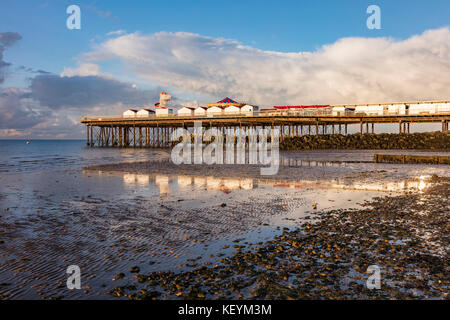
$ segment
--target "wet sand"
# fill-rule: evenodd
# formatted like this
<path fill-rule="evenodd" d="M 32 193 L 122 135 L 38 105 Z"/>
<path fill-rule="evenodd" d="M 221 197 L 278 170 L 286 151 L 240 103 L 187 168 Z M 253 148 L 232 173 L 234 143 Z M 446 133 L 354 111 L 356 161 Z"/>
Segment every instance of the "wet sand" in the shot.
<path fill-rule="evenodd" d="M 189 275 L 201 266 L 214 270 L 231 266 L 235 271 L 240 268 L 222 259 L 235 259 L 236 250 L 257 246 L 264 250 L 273 241 L 278 242 L 283 233 L 307 230 L 305 222 L 311 223 L 321 216 L 327 217 L 316 231 L 325 232 L 328 228 L 347 227 L 355 234 L 348 244 L 349 255 L 358 260 L 351 250 L 358 236 L 355 222 L 343 225 L 336 212 L 366 212 L 362 203 L 377 196 L 424 197 L 430 188 L 436 186 L 436 176 L 448 176 L 448 169 L 444 166 L 369 164 L 366 159 L 373 156 L 368 152 L 335 153 L 328 156 L 326 152 L 284 153 L 279 172 L 276 176 L 260 177 L 258 166 L 175 166 L 166 160 L 122 163 L 38 172 L 0 176 L 0 296 L 4 299 L 106 299 L 138 297 L 167 299 L 200 296 L 191 295 L 187 282 L 181 294 L 161 285 L 158 274 L 174 279 L 181 274 Z M 238 293 L 210 293 L 207 281 L 203 289 L 205 297 L 247 298 L 251 297 L 288 298 L 280 288 L 280 295 L 255 295 L 250 287 Z M 66 267 L 73 264 L 79 265 L 82 272 L 82 290 L 67 290 L 65 283 L 67 279 Z M 448 198 L 434 198 L 441 209 L 448 205 Z M 425 201 L 421 210 L 434 213 L 433 204 Z M 395 198 L 389 206 L 401 208 L 405 203 Z M 320 261 L 316 260 L 311 270 L 319 269 Z M 445 297 L 428 292 L 425 297 Z M 364 224 L 373 222 L 367 218 L 359 220 Z M 218 283 L 227 288 L 227 278 Z M 311 286 L 310 297 L 318 297 Z M 145 277 L 155 277 L 150 284 Z M 341 281 L 350 280 L 346 274 Z M 307 257 L 302 252 L 298 259 Z M 344 294 L 350 298 L 359 296 Z M 428 220 L 432 225 L 438 221 Z M 320 245 L 315 252 L 322 250 Z M 410 255 L 415 256 L 414 248 Z"/>
<path fill-rule="evenodd" d="M 423 194 L 407 194 L 391 197 L 380 197 L 365 203 L 362 209 L 318 211 L 306 217 L 293 229 L 285 228 L 281 234 L 266 242 L 252 245 L 235 242 L 233 255 L 221 259 L 219 264 L 213 266 L 199 265 L 190 271 L 181 273 L 167 272 L 137 274 L 124 285 L 118 286 L 109 292 L 114 296 L 135 299 L 448 299 L 450 291 L 450 280 L 448 251 L 450 239 L 449 211 L 450 207 L 450 179 L 436 179 L 433 185 Z M 366 286 L 368 267 L 375 265 L 381 269 L 380 288 L 370 289 Z M 217 256 L 224 255 L 220 251 Z"/>

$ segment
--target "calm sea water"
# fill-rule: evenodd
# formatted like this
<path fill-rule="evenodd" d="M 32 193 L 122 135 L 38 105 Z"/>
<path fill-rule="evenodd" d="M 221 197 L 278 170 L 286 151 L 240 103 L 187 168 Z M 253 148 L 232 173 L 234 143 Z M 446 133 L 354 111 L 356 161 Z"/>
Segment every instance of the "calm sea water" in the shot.
<path fill-rule="evenodd" d="M 0 140 L 0 173 L 13 172 L 21 172 L 36 171 L 61 168 L 80 168 L 88 165 L 149 160 L 161 160 L 170 158 L 170 150 L 166 149 L 112 148 L 93 148 L 87 147 L 84 140 L 31 140 L 29 145 L 26 140 Z M 361 161 L 368 162 L 372 161 L 374 153 L 404 154 L 423 154 L 448 155 L 448 152 L 433 152 L 409 150 L 313 150 L 315 151 L 281 152 L 281 162 L 284 160 L 288 161 L 293 158 L 303 160 L 328 161 Z"/>
<path fill-rule="evenodd" d="M 84 140 L 31 140 L 30 144 L 26 144 L 26 140 L 0 140 L 0 172 L 18 172 L 44 170 L 65 167 L 80 167 L 88 165 L 116 162 L 137 161 L 152 159 L 162 159 L 167 157 L 168 151 L 160 149 L 123 149 L 91 148 L 87 147 Z"/>

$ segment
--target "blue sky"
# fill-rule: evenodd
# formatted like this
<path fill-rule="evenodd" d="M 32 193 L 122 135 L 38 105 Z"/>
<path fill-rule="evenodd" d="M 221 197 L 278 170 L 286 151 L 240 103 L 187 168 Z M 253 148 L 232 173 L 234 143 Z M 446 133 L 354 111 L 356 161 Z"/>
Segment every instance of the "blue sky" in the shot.
<path fill-rule="evenodd" d="M 433 29 L 448 25 L 450 20 L 450 0 L 413 1 L 357 1 L 353 0 L 343 1 L 330 0 L 312 1 L 264 1 L 259 0 L 223 1 L 183 0 L 171 1 L 25 1 L 3 0 L 0 4 L 0 31 L 18 31 L 23 37 L 23 41 L 7 53 L 16 63 L 57 73 L 61 71 L 61 65 L 74 65 L 73 58 L 83 52 L 88 51 L 92 44 L 104 38 L 106 33 L 115 30 L 124 30 L 131 32 L 153 33 L 160 31 L 176 32 L 181 31 L 196 33 L 207 36 L 235 39 L 247 45 L 261 49 L 285 52 L 310 51 L 343 37 L 374 37 L 385 36 L 403 39 L 428 29 Z M 65 10 L 69 4 L 78 4 L 82 11 L 82 30 L 68 30 L 65 25 L 67 17 Z M 368 16 L 365 9 L 371 4 L 380 5 L 382 16 L 382 30 L 369 30 L 365 23 Z"/>
<path fill-rule="evenodd" d="M 95 96 L 96 105 L 91 101 L 84 106 L 57 97 L 59 102 L 35 90 L 46 88 L 45 94 L 53 94 L 43 81 L 50 79 L 35 71 L 42 70 L 53 75 L 79 77 L 75 79 L 61 79 L 71 88 L 82 88 L 83 78 L 92 85 L 94 79 L 85 77 L 97 77 L 101 83 L 109 88 L 122 88 L 129 91 L 128 85 L 137 84 L 143 96 L 152 94 L 158 87 L 170 90 L 183 99 L 219 99 L 223 93 L 239 99 L 256 100 L 278 79 L 268 79 L 266 83 L 256 83 L 251 76 L 238 80 L 238 75 L 251 75 L 267 65 L 274 75 L 281 67 L 286 87 L 275 91 L 280 102 L 302 101 L 317 102 L 306 92 L 314 92 L 324 84 L 316 80 L 304 85 L 308 90 L 294 92 L 295 81 L 322 77 L 330 67 L 336 77 L 327 84 L 333 91 L 326 95 L 329 100 L 354 102 L 364 99 L 396 99 L 405 97 L 417 98 L 404 88 L 395 88 L 389 95 L 351 94 L 352 90 L 375 92 L 376 88 L 395 85 L 395 79 L 383 79 L 379 76 L 367 81 L 367 87 L 357 88 L 343 77 L 347 71 L 342 60 L 352 55 L 352 46 L 360 51 L 353 59 L 360 60 L 360 68 L 351 71 L 354 79 L 364 76 L 363 65 L 384 63 L 392 57 L 414 65 L 418 63 L 409 60 L 423 50 L 431 50 L 428 55 L 418 58 L 419 62 L 429 58 L 437 65 L 430 71 L 430 80 L 441 76 L 438 70 L 446 70 L 447 66 L 442 60 L 442 50 L 447 55 L 446 39 L 450 18 L 450 0 L 414 1 L 335 1 L 255 1 L 202 1 L 19 1 L 1 0 L 0 5 L 0 32 L 11 32 L 19 34 L 21 39 L 3 48 L 3 60 L 11 65 L 4 68 L 5 79 L 0 84 L 0 89 L 7 91 L 13 101 L 11 87 L 20 91 L 21 104 L 27 93 L 37 102 L 26 100 L 26 107 L 38 112 L 61 110 L 59 103 L 71 110 L 72 115 L 64 121 L 73 122 L 81 113 L 102 112 L 104 103 Z M 67 30 L 66 25 L 66 8 L 73 3 L 81 7 L 81 30 Z M 366 8 L 373 3 L 381 8 L 381 30 L 369 30 L 366 26 Z M 371 55 L 371 45 L 391 53 L 387 56 L 369 56 L 365 62 L 361 55 Z M 424 48 L 422 38 L 436 41 L 435 50 Z M 6 128 L 0 124 L 0 130 L 7 132 L 25 131 L 31 128 Z M 437 96 L 433 91 L 416 94 L 418 99 Z M 300 52 L 313 53 L 314 58 L 291 56 Z M 411 71 L 405 62 L 403 71 L 422 75 L 424 70 Z M 424 35 L 428 30 L 441 30 L 438 34 Z M 244 90 L 240 81 L 253 83 Z M 140 100 L 119 101 L 123 106 Z M 432 84 L 432 88 L 439 88 L 446 83 Z M 357 37 L 357 43 L 347 40 L 342 39 Z M 107 33 L 119 30 L 123 31 L 113 36 Z M 106 83 L 106 78 L 121 83 Z M 378 39 L 373 44 L 366 39 Z M 423 37 L 415 42 L 413 37 Z M 251 48 L 242 50 L 241 45 Z"/>

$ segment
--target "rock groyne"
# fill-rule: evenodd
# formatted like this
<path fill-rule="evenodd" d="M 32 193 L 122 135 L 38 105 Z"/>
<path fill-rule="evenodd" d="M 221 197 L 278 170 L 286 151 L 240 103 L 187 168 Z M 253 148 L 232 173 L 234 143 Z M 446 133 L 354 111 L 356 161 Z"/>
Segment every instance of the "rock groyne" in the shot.
<path fill-rule="evenodd" d="M 339 134 L 323 135 L 313 136 L 315 135 L 306 135 L 298 137 L 286 137 L 280 143 L 280 150 L 302 150 L 325 149 L 405 149 L 428 150 L 441 150 L 446 151 L 450 150 L 450 133 L 434 132 L 429 132 L 425 133 L 399 134 L 353 134 L 343 135 Z"/>

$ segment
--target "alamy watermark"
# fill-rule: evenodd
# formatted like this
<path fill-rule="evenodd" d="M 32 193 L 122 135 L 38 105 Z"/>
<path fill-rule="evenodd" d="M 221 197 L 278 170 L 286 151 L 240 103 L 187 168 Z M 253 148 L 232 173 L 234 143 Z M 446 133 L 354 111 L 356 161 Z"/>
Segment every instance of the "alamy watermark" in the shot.
<path fill-rule="evenodd" d="M 81 10 L 79 6 L 77 5 L 71 5 L 67 7 L 66 12 L 66 13 L 71 15 L 66 19 L 66 25 L 69 30 L 77 29 L 81 29 Z"/>
<path fill-rule="evenodd" d="M 367 279 L 366 283 L 366 287 L 370 290 L 377 289 L 381 289 L 381 268 L 377 265 L 370 265 L 367 270 L 366 272 L 371 275 Z"/>
<path fill-rule="evenodd" d="M 66 284 L 68 289 L 72 290 L 75 289 L 81 289 L 81 271 L 79 266 L 75 265 L 71 265 L 67 267 L 66 273 L 69 275 Z"/>
<path fill-rule="evenodd" d="M 377 5 L 371 5 L 367 7 L 366 13 L 371 15 L 367 18 L 366 23 L 367 28 L 371 30 L 376 29 L 378 30 L 381 29 L 381 10 L 379 6 Z"/>
<path fill-rule="evenodd" d="M 174 164 L 252 164 L 270 165 L 271 166 L 259 168 L 261 175 L 274 175 L 278 172 L 279 164 L 279 141 L 280 133 L 278 129 L 257 127 L 235 128 L 220 129 L 216 127 L 204 130 L 201 121 L 195 121 L 194 124 L 193 132 L 183 128 L 179 128 L 172 133 L 171 138 L 171 142 L 180 142 L 173 147 L 171 154 L 171 159 Z M 202 142 L 209 142 L 206 145 Z"/>

